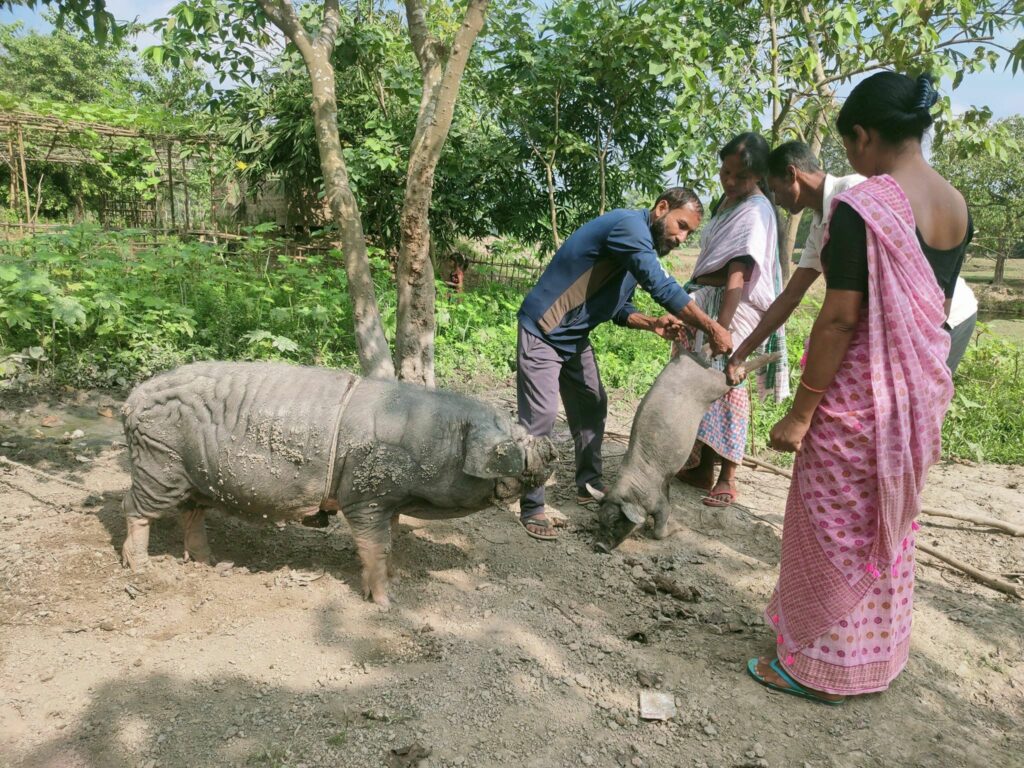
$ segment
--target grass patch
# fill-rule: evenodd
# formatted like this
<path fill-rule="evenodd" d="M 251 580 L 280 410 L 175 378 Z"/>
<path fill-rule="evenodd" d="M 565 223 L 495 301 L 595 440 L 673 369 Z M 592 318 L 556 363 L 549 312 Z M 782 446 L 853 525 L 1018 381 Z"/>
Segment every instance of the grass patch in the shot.
<path fill-rule="evenodd" d="M 345 745 L 348 739 L 347 732 L 345 731 L 340 731 L 326 738 L 326 743 L 331 746 L 338 747 Z"/>

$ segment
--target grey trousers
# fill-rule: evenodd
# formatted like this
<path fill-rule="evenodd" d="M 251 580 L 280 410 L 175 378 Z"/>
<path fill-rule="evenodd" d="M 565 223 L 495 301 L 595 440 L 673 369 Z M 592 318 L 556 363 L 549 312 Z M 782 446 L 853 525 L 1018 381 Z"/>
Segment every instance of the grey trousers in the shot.
<path fill-rule="evenodd" d="M 951 345 L 949 355 L 947 359 L 947 366 L 952 374 L 954 374 L 973 336 L 977 320 L 977 312 L 970 317 L 948 331 L 951 337 Z"/>
<path fill-rule="evenodd" d="M 571 354 L 560 351 L 527 331 L 520 324 L 518 332 L 517 357 L 517 397 L 519 422 L 533 436 L 547 436 L 551 434 L 557 418 L 559 395 L 564 406 L 575 448 L 576 468 L 575 482 L 578 489 L 583 489 L 587 483 L 598 485 L 602 474 L 602 460 L 601 451 L 607 413 L 607 395 L 602 385 L 593 350 L 589 343 L 579 352 Z M 521 518 L 531 517 L 544 511 L 545 496 L 544 485 L 527 491 L 520 499 Z"/>

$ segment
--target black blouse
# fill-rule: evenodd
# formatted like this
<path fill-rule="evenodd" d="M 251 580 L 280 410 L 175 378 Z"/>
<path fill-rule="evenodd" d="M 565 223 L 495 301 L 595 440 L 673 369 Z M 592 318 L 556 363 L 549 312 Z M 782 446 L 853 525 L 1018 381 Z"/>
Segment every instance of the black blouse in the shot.
<path fill-rule="evenodd" d="M 839 203 L 829 223 L 829 239 L 821 253 L 821 260 L 824 270 L 826 286 L 833 289 L 857 291 L 868 294 L 868 274 L 866 225 L 861 216 L 846 203 Z M 960 273 L 967 247 L 971 241 L 974 233 L 973 223 L 969 213 L 967 233 L 961 244 L 949 249 L 938 249 L 926 244 L 916 229 L 917 238 L 941 288 L 948 299 L 952 297 L 956 281 Z"/>

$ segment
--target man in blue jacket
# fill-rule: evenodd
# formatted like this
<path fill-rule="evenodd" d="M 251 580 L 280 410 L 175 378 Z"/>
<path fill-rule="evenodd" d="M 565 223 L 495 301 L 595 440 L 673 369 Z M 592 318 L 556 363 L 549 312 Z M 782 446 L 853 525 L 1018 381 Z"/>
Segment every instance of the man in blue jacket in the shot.
<path fill-rule="evenodd" d="M 532 291 L 527 295 L 518 313 L 517 390 L 519 421 L 533 435 L 550 435 L 557 417 L 559 393 L 575 443 L 577 500 L 583 504 L 593 500 L 586 485 L 603 490 L 601 449 L 607 412 L 607 397 L 601 381 L 588 333 L 607 319 L 621 326 L 652 331 L 667 339 L 675 338 L 683 323 L 705 330 L 714 355 L 728 354 L 732 345 L 730 333 L 700 310 L 658 260 L 683 242 L 699 226 L 704 208 L 691 190 L 678 187 L 666 190 L 650 210 L 617 209 L 582 225 L 562 244 Z M 520 501 L 520 521 L 529 535 L 545 541 L 558 538 L 552 522 L 545 513 L 544 486 L 525 492 Z M 669 313 L 657 318 L 641 314 L 631 302 L 638 284 Z"/>

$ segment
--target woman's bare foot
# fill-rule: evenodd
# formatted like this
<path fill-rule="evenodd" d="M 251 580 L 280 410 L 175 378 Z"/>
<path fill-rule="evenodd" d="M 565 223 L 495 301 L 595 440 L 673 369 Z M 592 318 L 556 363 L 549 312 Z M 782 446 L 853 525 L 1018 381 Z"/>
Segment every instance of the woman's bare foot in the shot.
<path fill-rule="evenodd" d="M 714 480 L 714 469 L 713 465 L 706 467 L 702 464 L 690 469 L 681 469 L 676 474 L 677 479 L 686 484 L 706 492 L 711 490 L 712 484 Z"/>

